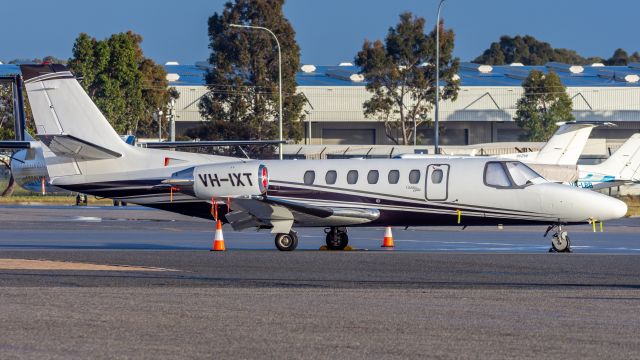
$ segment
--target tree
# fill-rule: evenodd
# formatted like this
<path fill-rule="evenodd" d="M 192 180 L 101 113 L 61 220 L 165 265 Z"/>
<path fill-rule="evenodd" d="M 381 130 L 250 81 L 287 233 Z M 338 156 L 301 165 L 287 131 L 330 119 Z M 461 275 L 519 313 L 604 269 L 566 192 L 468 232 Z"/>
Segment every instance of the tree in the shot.
<path fill-rule="evenodd" d="M 14 124 L 13 103 L 12 88 L 11 83 L 5 82 L 0 82 L 0 139 L 5 140 L 15 138 Z M 15 181 L 11 171 L 10 158 L 4 157 L 4 156 L 0 158 L 0 164 L 6 168 L 9 173 L 9 179 L 7 185 L 0 195 L 3 197 L 8 197 L 12 195 L 15 188 Z"/>
<path fill-rule="evenodd" d="M 599 58 L 584 58 L 575 51 L 570 49 L 558 48 L 553 48 L 549 43 L 538 40 L 532 36 L 528 35 L 522 36 L 518 35 L 514 37 L 503 35 L 498 42 L 493 42 L 488 49 L 484 51 L 482 55 L 473 60 L 476 63 L 495 65 L 501 65 L 513 63 L 521 63 L 525 65 L 543 65 L 551 61 L 573 64 L 588 64 L 603 61 Z"/>
<path fill-rule="evenodd" d="M 114 34 L 103 40 L 98 40 L 82 32 L 74 42 L 72 57 L 69 61 L 69 67 L 74 74 L 81 79 L 81 84 L 117 132 L 121 134 L 132 134 L 143 137 L 157 133 L 157 126 L 152 114 L 161 109 L 165 115 L 167 105 L 174 92 L 169 89 L 164 68 L 144 56 L 139 44 L 143 41 L 141 36 L 130 31 L 125 33 Z"/>
<path fill-rule="evenodd" d="M 410 143 L 415 128 L 430 120 L 428 116 L 435 102 L 435 28 L 428 36 L 424 32 L 425 19 L 418 17 L 414 17 L 409 11 L 400 15 L 400 22 L 394 27 L 390 27 L 384 42 L 377 40 L 373 42 L 365 40 L 362 49 L 357 55 L 355 61 L 367 81 L 366 89 L 374 95 L 362 105 L 366 116 L 384 121 L 386 135 L 393 143 L 406 145 Z M 445 82 L 442 93 L 442 99 L 456 99 L 459 86 L 459 81 L 453 79 L 459 68 L 459 58 L 453 58 L 454 38 L 454 30 L 445 30 L 443 22 L 440 22 L 440 79 Z"/>
<path fill-rule="evenodd" d="M 28 59 L 14 59 L 9 61 L 8 64 L 28 64 L 30 63 L 35 64 L 39 64 L 44 62 L 51 63 L 62 64 L 66 64 L 67 60 L 59 58 L 56 57 L 51 55 L 47 55 L 41 59 L 40 58 Z"/>
<path fill-rule="evenodd" d="M 561 82 L 559 76 L 553 72 L 546 74 L 540 71 L 535 70 L 530 72 L 529 76 L 523 81 L 524 95 L 517 101 L 517 112 L 515 120 L 518 125 L 526 131 L 521 140 L 542 142 L 548 140 L 556 130 L 557 126 L 556 123 L 570 121 L 574 119 L 572 113 L 572 102 L 567 93 L 565 87 Z"/>
<path fill-rule="evenodd" d="M 640 62 L 640 53 L 637 51 L 630 55 L 623 49 L 619 48 L 616 49 L 611 57 L 605 61 L 604 60 L 605 65 L 612 66 L 625 66 L 632 62 Z"/>
<path fill-rule="evenodd" d="M 296 82 L 295 77 L 300 65 L 300 52 L 292 26 L 284 16 L 282 10 L 284 0 L 238 0 L 226 3 L 223 11 L 210 17 L 208 22 L 209 46 L 212 51 L 209 60 L 212 68 L 205 74 L 209 92 L 199 102 L 200 113 L 210 121 L 203 126 L 207 129 L 194 130 L 210 139 L 277 139 L 278 129 L 278 60 L 276 43 L 271 35 L 264 30 L 230 28 L 229 24 L 244 24 L 265 27 L 274 32 L 280 42 L 282 54 L 283 135 L 287 139 L 300 140 L 302 136 L 302 128 L 301 124 L 304 96 L 296 93 Z"/>

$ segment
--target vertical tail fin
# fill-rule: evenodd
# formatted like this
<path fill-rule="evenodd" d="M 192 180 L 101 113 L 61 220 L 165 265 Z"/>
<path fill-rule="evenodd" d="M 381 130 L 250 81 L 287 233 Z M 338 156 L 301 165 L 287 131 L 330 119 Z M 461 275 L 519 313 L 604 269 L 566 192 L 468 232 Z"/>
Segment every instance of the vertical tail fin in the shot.
<path fill-rule="evenodd" d="M 36 125 L 37 134 L 51 149 L 54 153 L 75 158 L 94 159 L 109 156 L 121 155 L 127 151 L 127 146 L 118 135 L 72 74 L 65 66 L 54 64 L 43 64 L 41 65 L 21 65 L 21 70 Z"/>
<path fill-rule="evenodd" d="M 617 179 L 639 181 L 640 179 L 640 133 L 636 133 L 626 140 L 620 148 L 616 151 L 605 161 L 600 164 L 588 167 L 589 171 L 596 173 L 609 175 L 613 176 Z"/>
<path fill-rule="evenodd" d="M 538 153 L 535 159 L 536 163 L 559 165 L 576 165 L 577 162 L 584 148 L 592 130 L 598 124 L 590 123 L 569 122 L 561 125 L 554 134 Z"/>

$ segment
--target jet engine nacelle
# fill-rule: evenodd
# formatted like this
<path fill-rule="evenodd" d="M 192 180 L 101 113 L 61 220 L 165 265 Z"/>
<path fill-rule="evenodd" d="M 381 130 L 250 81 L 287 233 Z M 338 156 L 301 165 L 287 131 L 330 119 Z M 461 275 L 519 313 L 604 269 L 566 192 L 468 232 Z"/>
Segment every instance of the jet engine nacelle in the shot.
<path fill-rule="evenodd" d="M 193 168 L 193 191 L 196 197 L 200 199 L 210 200 L 211 198 L 242 197 L 261 195 L 266 193 L 268 186 L 268 172 L 266 166 L 260 164 L 256 162 L 248 163 L 232 163 L 197 166 Z"/>

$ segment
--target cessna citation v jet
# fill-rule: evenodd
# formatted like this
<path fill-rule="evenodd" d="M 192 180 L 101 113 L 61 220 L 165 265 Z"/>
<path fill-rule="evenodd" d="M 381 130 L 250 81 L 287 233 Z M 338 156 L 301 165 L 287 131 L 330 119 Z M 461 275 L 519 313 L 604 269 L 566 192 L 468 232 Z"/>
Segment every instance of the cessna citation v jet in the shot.
<path fill-rule="evenodd" d="M 255 160 L 135 147 L 123 142 L 71 73 L 62 65 L 21 65 L 26 87 L 51 184 L 61 188 L 179 213 L 211 219 L 212 206 L 220 219 L 235 229 L 267 229 L 274 233 L 276 247 L 281 250 L 294 250 L 299 240 L 292 227 L 326 227 L 326 243 L 330 249 L 343 249 L 348 243 L 347 226 L 394 226 L 455 225 L 461 213 L 461 225 L 548 224 L 547 233 L 554 231 L 552 246 L 556 251 L 569 251 L 570 242 L 563 225 L 615 219 L 625 215 L 627 208 L 623 202 L 599 193 L 548 182 L 520 161 L 473 157 L 384 160 Z"/>

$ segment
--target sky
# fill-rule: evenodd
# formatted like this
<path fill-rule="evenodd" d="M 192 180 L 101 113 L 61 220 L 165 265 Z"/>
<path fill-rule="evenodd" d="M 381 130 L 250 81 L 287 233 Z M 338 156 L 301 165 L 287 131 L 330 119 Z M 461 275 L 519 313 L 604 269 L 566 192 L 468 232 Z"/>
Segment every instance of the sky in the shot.
<path fill-rule="evenodd" d="M 0 4 L 0 12 L 4 15 L 0 24 L 0 62 L 18 58 L 41 58 L 48 55 L 64 58 L 70 57 L 74 39 L 83 31 L 101 40 L 113 33 L 131 30 L 142 35 L 144 39 L 142 46 L 146 56 L 158 62 L 177 61 L 183 64 L 191 64 L 208 58 L 207 18 L 214 13 L 222 11 L 225 0 L 119 0 L 95 1 L 83 0 L 31 1 L 3 0 Z M 456 34 L 455 54 L 463 61 L 471 61 L 502 35 L 529 34 L 554 46 L 573 49 L 583 56 L 609 57 L 619 46 L 630 52 L 640 51 L 636 28 L 640 5 L 638 0 L 612 0 L 607 2 L 591 0 L 446 0 L 442 13 L 446 26 L 453 28 Z M 284 11 L 296 30 L 296 38 L 301 48 L 301 60 L 302 64 L 331 65 L 346 61 L 352 61 L 365 39 L 383 39 L 389 28 L 397 23 L 399 14 L 407 10 L 425 18 L 430 29 L 435 22 L 438 0 L 287 0 Z"/>

